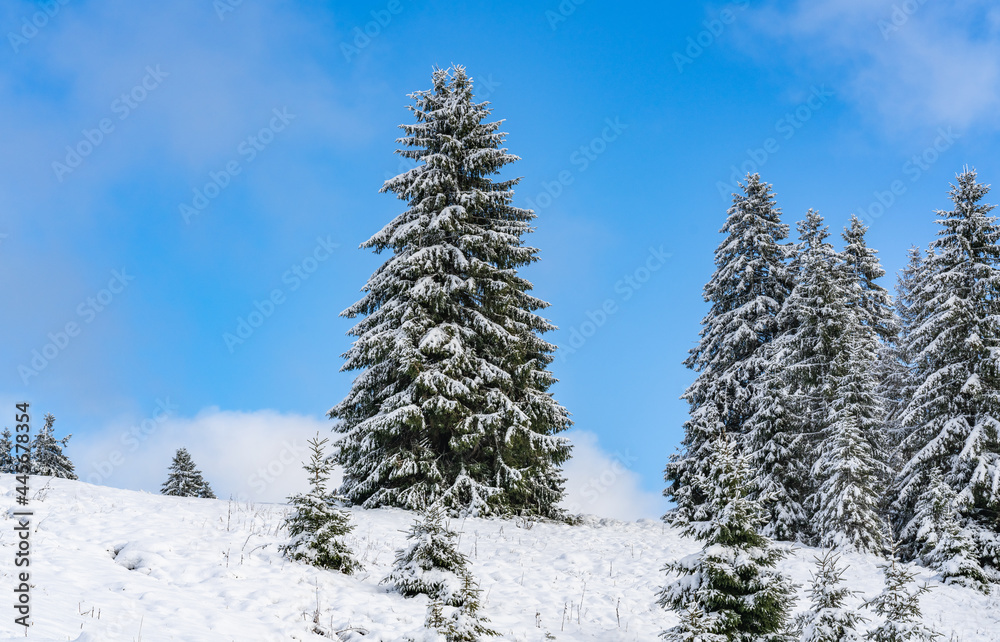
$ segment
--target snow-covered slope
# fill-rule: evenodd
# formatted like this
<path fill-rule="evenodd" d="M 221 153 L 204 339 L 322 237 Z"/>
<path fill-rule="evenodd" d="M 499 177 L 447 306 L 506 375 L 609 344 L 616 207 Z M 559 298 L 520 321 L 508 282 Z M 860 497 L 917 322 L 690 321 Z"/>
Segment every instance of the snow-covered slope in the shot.
<path fill-rule="evenodd" d="M 327 639 L 311 632 L 317 606 L 320 626 L 328 630 L 363 629 L 367 634 L 344 632 L 341 639 L 398 642 L 408 635 L 422 640 L 426 601 L 402 598 L 380 585 L 414 515 L 400 510 L 352 511 L 356 529 L 350 541 L 367 569 L 353 578 L 285 561 L 277 551 L 286 506 L 166 497 L 48 478 L 32 478 L 36 529 L 32 534 L 33 621 L 29 636 L 31 640 L 96 642 L 177 640 L 215 642 L 319 641 Z M 507 641 L 652 641 L 676 619 L 655 604 L 664 562 L 697 550 L 697 545 L 657 521 L 595 523 L 580 526 L 469 519 L 452 525 L 463 531 L 461 550 L 469 555 L 483 591 L 485 612 Z M 923 603 L 926 621 L 960 642 L 1000 641 L 1000 589 L 990 596 L 936 582 L 926 570 L 918 577 L 934 585 Z M 0 563 L 7 592 L 13 588 L 14 524 L 8 513 L 14 505 L 14 477 L 0 474 L 0 494 L 6 519 L 0 523 Z M 847 582 L 870 598 L 882 588 L 876 558 L 848 554 Z M 802 548 L 781 565 L 799 583 L 807 582 L 815 550 Z M 13 609 L 7 605 L 8 614 L 0 619 L 0 639 L 23 640 L 23 629 L 13 624 Z"/>

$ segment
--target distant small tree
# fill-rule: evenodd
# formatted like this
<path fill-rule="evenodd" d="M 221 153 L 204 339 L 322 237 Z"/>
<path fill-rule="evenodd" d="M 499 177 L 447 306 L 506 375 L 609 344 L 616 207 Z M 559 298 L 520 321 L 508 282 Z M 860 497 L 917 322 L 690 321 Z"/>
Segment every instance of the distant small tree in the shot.
<path fill-rule="evenodd" d="M 335 570 L 350 575 L 362 567 L 343 538 L 353 530 L 348 513 L 337 506 L 337 498 L 327 491 L 326 484 L 330 476 L 329 463 L 324 451 L 328 438 L 320 440 L 318 435 L 309 441 L 310 459 L 303 466 L 309 476 L 310 492 L 290 497 L 290 503 L 296 509 L 286 520 L 285 524 L 291 536 L 291 541 L 281 546 L 281 551 L 291 560 L 302 561 L 321 568 Z"/>
<path fill-rule="evenodd" d="M 845 607 L 845 600 L 858 592 L 840 586 L 845 568 L 838 567 L 839 558 L 830 550 L 816 557 L 817 568 L 812 574 L 812 582 L 809 592 L 812 604 L 810 610 L 797 618 L 797 629 L 801 631 L 800 642 L 854 642 L 861 639 L 856 630 L 857 625 L 867 620 L 855 611 Z"/>
<path fill-rule="evenodd" d="M 495 637 L 500 635 L 486 627 L 488 619 L 480 613 L 479 590 L 468 567 L 469 559 L 457 549 L 457 534 L 446 526 L 441 508 L 431 508 L 409 530 L 407 547 L 397 552 L 392 571 L 381 583 L 390 584 L 406 598 L 424 594 L 430 598 L 426 625 L 444 635 L 448 642 L 471 642 L 486 637 Z"/>
<path fill-rule="evenodd" d="M 932 642 L 942 635 L 922 624 L 919 600 L 922 595 L 929 592 L 929 587 L 925 583 L 914 590 L 908 588 L 916 576 L 898 561 L 897 544 L 890 536 L 888 544 L 890 561 L 882 566 L 885 584 L 885 588 L 881 594 L 866 602 L 864 606 L 885 619 L 881 624 L 867 633 L 866 640 L 873 642 Z"/>
<path fill-rule="evenodd" d="M 203 479 L 202 474 L 196 467 L 188 451 L 184 448 L 180 448 L 176 452 L 170 467 L 167 481 L 161 486 L 161 494 L 173 496 L 206 498 L 215 499 L 216 497 L 208 482 Z"/>
<path fill-rule="evenodd" d="M 0 473 L 12 473 L 16 472 L 16 466 L 12 451 L 14 447 L 12 439 L 12 435 L 8 428 L 5 428 L 0 439 Z"/>
<path fill-rule="evenodd" d="M 76 480 L 75 467 L 62 450 L 67 444 L 72 435 L 68 435 L 59 441 L 53 435 L 55 417 L 51 414 L 46 414 L 44 426 L 39 430 L 31 444 L 31 474 Z"/>

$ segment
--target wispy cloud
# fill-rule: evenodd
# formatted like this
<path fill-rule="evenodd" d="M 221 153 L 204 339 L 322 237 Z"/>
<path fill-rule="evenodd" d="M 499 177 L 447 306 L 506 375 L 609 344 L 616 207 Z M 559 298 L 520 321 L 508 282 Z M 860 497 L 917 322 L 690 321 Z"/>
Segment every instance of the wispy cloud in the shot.
<path fill-rule="evenodd" d="M 853 101 L 860 111 L 875 118 L 890 131 L 947 125 L 963 128 L 1000 129 L 1000 8 L 988 0 L 960 0 L 943 4 L 926 0 L 797 0 L 793 2 L 771 2 L 753 10 L 740 40 L 745 50 L 766 59 L 788 61 L 810 76 L 820 73 L 838 84 L 838 95 Z"/>
<path fill-rule="evenodd" d="M 275 107 L 289 106 L 309 126 L 296 143 L 320 140 L 329 145 L 364 139 L 367 129 L 363 111 L 346 108 L 337 81 L 315 64 L 302 64 L 297 57 L 305 47 L 326 48 L 322 26 L 309 24 L 309 11 L 287 11 L 269 4 L 246 3 L 221 22 L 211 4 L 184 0 L 161 6 L 141 6 L 117 0 L 66 5 L 26 44 L 0 52 L 0 136 L 12 152 L 0 159 L 0 168 L 19 189 L 11 191 L 15 206 L 51 192 L 95 199 L 139 168 L 161 167 L 161 174 L 180 173 L 198 177 L 232 155 L 239 142 L 257 131 Z M 70 174 L 56 174 L 52 163 L 64 163 L 90 131 L 95 139 L 103 121 L 106 125 L 101 139 Z M 6 7 L 6 25 L 15 26 L 38 10 L 37 3 L 20 1 Z M 152 68 L 161 77 L 154 90 L 146 77 Z"/>

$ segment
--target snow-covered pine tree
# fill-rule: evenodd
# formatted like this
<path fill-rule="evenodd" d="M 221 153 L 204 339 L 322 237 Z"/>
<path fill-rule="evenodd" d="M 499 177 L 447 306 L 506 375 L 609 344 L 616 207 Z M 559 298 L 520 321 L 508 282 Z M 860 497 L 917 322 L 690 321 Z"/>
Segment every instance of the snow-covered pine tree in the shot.
<path fill-rule="evenodd" d="M 891 343 L 896 340 L 899 330 L 892 299 L 888 291 L 876 281 L 886 275 L 877 257 L 877 250 L 868 247 L 865 237 L 868 228 L 852 213 L 849 226 L 844 229 L 842 236 L 845 244 L 841 256 L 847 270 L 859 287 L 858 295 L 849 304 L 860 322 L 873 330 L 882 341 Z"/>
<path fill-rule="evenodd" d="M 779 369 L 775 367 L 763 376 L 760 385 L 763 392 L 758 399 L 758 409 L 748 424 L 749 432 L 746 437 L 751 459 L 757 471 L 756 486 L 758 497 L 766 499 L 765 505 L 768 517 L 761 533 L 771 538 L 784 541 L 809 540 L 813 535 L 806 506 L 808 486 L 805 482 L 812 459 L 807 450 L 807 435 L 803 435 L 803 422 L 799 414 L 805 404 L 802 391 L 790 387 Z"/>
<path fill-rule="evenodd" d="M 457 549 L 457 534 L 448 527 L 441 507 L 431 507 L 410 528 L 407 547 L 397 552 L 391 573 L 381 582 L 390 585 L 405 597 L 414 597 L 422 594 L 429 597 L 428 627 L 439 621 L 435 628 L 446 636 L 447 642 L 473 640 L 499 635 L 487 627 L 488 619 L 480 613 L 479 592 L 469 568 L 469 559 Z"/>
<path fill-rule="evenodd" d="M 11 433 L 8 428 L 5 428 L 0 439 L 0 473 L 12 473 L 16 472 L 16 466 L 13 453 L 14 445 Z"/>
<path fill-rule="evenodd" d="M 727 235 L 715 252 L 716 270 L 704 289 L 704 298 L 711 306 L 702 323 L 699 342 L 684 363 L 699 375 L 682 397 L 688 401 L 690 417 L 686 423 L 682 452 L 672 457 L 665 470 L 666 494 L 676 503 L 677 509 L 666 518 L 702 519 L 706 498 L 700 495 L 692 480 L 708 471 L 711 443 L 724 432 L 738 439 L 745 431 L 745 425 L 756 408 L 755 396 L 761 392 L 756 384 L 765 366 L 763 349 L 778 331 L 776 318 L 792 285 L 785 261 L 789 253 L 789 247 L 781 242 L 788 236 L 788 226 L 782 223 L 771 185 L 762 182 L 758 174 L 749 174 L 741 193 L 735 194 L 724 225 L 720 232 Z"/>
<path fill-rule="evenodd" d="M 479 600 L 480 590 L 470 574 L 466 574 L 463 578 L 461 590 L 459 596 L 460 605 L 455 607 L 443 607 L 442 611 L 445 616 L 443 625 L 438 631 L 444 634 L 446 642 L 479 642 L 490 637 L 500 637 L 499 633 L 488 627 L 489 620 L 480 611 L 482 607 Z"/>
<path fill-rule="evenodd" d="M 408 546 L 397 552 L 392 570 L 382 583 L 388 584 L 405 597 L 412 597 L 422 594 L 438 599 L 444 604 L 451 606 L 460 605 L 457 596 L 463 583 L 463 579 L 468 573 L 468 558 L 457 549 L 457 534 L 449 528 L 440 507 L 432 507 L 419 519 L 412 524 L 407 538 Z"/>
<path fill-rule="evenodd" d="M 435 70 L 432 89 L 411 94 L 416 123 L 403 126 L 400 155 L 418 162 L 418 166 L 386 182 L 381 189 L 407 202 L 409 208 L 361 246 L 393 254 L 368 281 L 362 299 L 342 313 L 349 318 L 364 316 L 349 333 L 357 338 L 345 357 L 344 370 L 361 370 L 346 398 L 329 411 L 341 437 L 334 458 L 345 469 L 342 494 L 363 507 L 392 506 L 418 510 L 439 504 L 454 514 L 484 515 L 527 514 L 557 517 L 564 487 L 559 467 L 569 456 L 569 441 L 556 435 L 571 425 L 568 415 L 547 390 L 556 381 L 547 369 L 555 347 L 539 336 L 555 327 L 534 312 L 549 305 L 530 294 L 532 284 L 518 275 L 517 269 L 537 260 L 537 250 L 522 244 L 535 213 L 511 205 L 516 179 L 495 181 L 492 177 L 518 157 L 506 152 L 501 122 L 485 122 L 491 112 L 488 102 L 474 102 L 472 78 L 458 65 L 452 70 Z"/>
<path fill-rule="evenodd" d="M 912 245 L 908 252 L 908 261 L 897 277 L 895 307 L 897 318 L 898 334 L 894 342 L 887 343 L 880 356 L 879 367 L 880 385 L 879 392 L 885 403 L 886 417 L 886 445 L 891 448 L 894 469 L 899 469 L 913 453 L 903 453 L 898 449 L 908 434 L 908 428 L 900 418 L 918 386 L 916 362 L 921 349 L 914 342 L 914 331 L 921 327 L 929 309 L 926 304 L 927 297 L 928 267 L 932 253 L 928 252 L 927 259 L 918 247 Z"/>
<path fill-rule="evenodd" d="M 74 471 L 74 465 L 62 450 L 67 444 L 72 434 L 57 440 L 54 436 L 54 426 L 55 417 L 51 414 L 46 414 L 44 418 L 45 422 L 32 441 L 31 446 L 31 474 L 76 480 L 77 476 Z"/>
<path fill-rule="evenodd" d="M 990 580 L 978 560 L 973 539 L 960 524 L 958 514 L 954 506 L 956 497 L 955 493 L 945 482 L 939 470 L 932 469 L 927 487 L 917 502 L 918 510 L 914 517 L 903 529 L 901 535 L 903 539 L 914 542 L 918 550 L 918 558 L 921 563 L 940 572 L 945 584 L 954 583 L 970 587 L 988 594 Z"/>
<path fill-rule="evenodd" d="M 718 616 L 706 614 L 700 605 L 695 604 L 684 610 L 680 617 L 680 624 L 660 634 L 660 637 L 669 642 L 729 642 L 730 638 L 726 635 L 713 632 L 717 630 Z"/>
<path fill-rule="evenodd" d="M 895 308 L 899 321 L 899 333 L 897 342 L 903 350 L 908 363 L 915 361 L 916 355 L 907 353 L 916 330 L 920 328 L 930 310 L 927 305 L 929 278 L 929 269 L 933 262 L 935 254 L 932 248 L 924 252 L 917 246 L 911 246 L 907 253 L 907 264 L 900 272 L 897 278 Z"/>
<path fill-rule="evenodd" d="M 161 486 L 161 494 L 170 496 L 193 497 L 215 499 L 216 497 L 209 484 L 203 477 L 201 472 L 197 469 L 188 451 L 184 448 L 180 448 L 176 452 L 169 469 L 168 480 Z"/>
<path fill-rule="evenodd" d="M 900 419 L 909 432 L 899 448 L 906 461 L 896 477 L 893 510 L 898 527 L 904 526 L 926 508 L 920 502 L 934 468 L 940 470 L 944 480 L 955 493 L 954 507 L 958 510 L 960 525 L 967 529 L 977 544 L 977 556 L 995 572 L 1000 571 L 1000 380 L 997 352 L 1000 344 L 1000 232 L 995 217 L 989 215 L 994 206 L 982 202 L 990 187 L 977 182 L 975 170 L 965 170 L 949 192 L 955 209 L 938 212 L 941 229 L 932 245 L 933 255 L 929 257 L 923 295 L 924 319 L 912 332 L 912 347 L 919 384 Z M 902 549 L 910 559 L 919 554 L 919 543 L 911 538 L 915 531 L 911 529 Z"/>
<path fill-rule="evenodd" d="M 877 257 L 878 251 L 868 246 L 865 236 L 869 229 L 853 214 L 848 225 L 841 234 L 845 244 L 840 254 L 846 270 L 852 279 L 854 298 L 848 303 L 860 327 L 861 340 L 867 345 L 871 343 L 872 353 L 864 355 L 864 362 L 860 365 L 873 379 L 875 386 L 872 394 L 880 400 L 880 418 L 877 425 L 866 431 L 865 436 L 871 443 L 875 452 L 882 453 L 887 451 L 892 440 L 886 429 L 887 404 L 881 393 L 889 393 L 894 381 L 900 378 L 902 365 L 898 343 L 901 331 L 901 322 L 897 314 L 891 294 L 877 282 L 886 274 Z M 889 482 L 888 478 L 882 478 L 882 483 Z"/>
<path fill-rule="evenodd" d="M 758 531 L 767 519 L 761 501 L 751 496 L 755 482 L 747 458 L 739 453 L 724 434 L 712 444 L 708 474 L 698 476 L 695 481 L 706 498 L 708 519 L 701 521 L 687 520 L 682 512 L 675 521 L 685 535 L 696 538 L 705 545 L 701 551 L 666 565 L 664 570 L 679 577 L 662 589 L 658 602 L 661 606 L 681 612 L 701 612 L 700 639 L 711 640 L 707 635 L 719 636 L 731 642 L 785 642 L 791 638 L 786 630 L 789 612 L 794 601 L 792 583 L 773 567 L 786 553 Z M 686 618 L 681 624 L 662 635 L 669 640 L 692 639 L 691 622 Z"/>
<path fill-rule="evenodd" d="M 828 549 L 821 555 L 816 556 L 816 570 L 811 573 L 812 582 L 809 591 L 811 602 L 810 610 L 796 618 L 796 627 L 800 632 L 800 642 L 854 642 L 861 639 L 856 629 L 858 625 L 867 620 L 855 611 L 845 606 L 845 602 L 858 592 L 840 586 L 845 568 L 837 566 L 840 558 Z"/>
<path fill-rule="evenodd" d="M 791 267 L 795 276 L 795 285 L 779 313 L 777 322 L 781 332 L 766 349 L 767 368 L 760 384 L 764 393 L 758 396 L 758 410 L 749 422 L 748 452 L 759 478 L 759 489 L 774 500 L 769 505 L 771 515 L 764 530 L 765 535 L 784 540 L 810 541 L 814 535 L 808 508 L 809 497 L 815 489 L 810 473 L 821 439 L 831 422 L 834 393 L 834 363 L 845 347 L 845 337 L 856 324 L 850 305 L 856 289 L 839 255 L 828 241 L 829 231 L 819 213 L 809 210 L 805 220 L 798 222 L 800 238 Z"/>
<path fill-rule="evenodd" d="M 881 550 L 884 526 L 881 514 L 885 483 L 890 475 L 880 453 L 878 431 L 882 428 L 884 415 L 880 399 L 876 394 L 877 384 L 869 369 L 876 357 L 878 346 L 874 331 L 866 324 L 855 324 L 847 337 L 834 364 L 831 382 L 834 398 L 830 408 L 832 415 L 819 446 L 817 459 L 812 470 L 818 488 L 810 498 L 810 506 L 820 545 L 853 551 L 876 552 Z"/>
<path fill-rule="evenodd" d="M 330 465 L 324 451 L 328 439 L 320 439 L 318 435 L 307 442 L 310 449 L 310 459 L 302 465 L 308 474 L 310 490 L 307 494 L 298 494 L 288 499 L 290 504 L 295 510 L 284 520 L 290 536 L 290 541 L 280 547 L 281 552 L 292 561 L 302 561 L 320 568 L 335 570 L 350 575 L 362 567 L 343 538 L 353 530 L 348 513 L 337 506 L 337 500 L 327 490 L 326 485 L 330 475 Z"/>
<path fill-rule="evenodd" d="M 923 624 L 919 601 L 921 596 L 931 589 L 925 584 L 910 590 L 909 585 L 914 581 L 915 573 L 911 572 L 899 561 L 896 542 L 892 540 L 890 535 L 888 545 L 890 561 L 882 566 L 885 585 L 882 593 L 874 598 L 865 602 L 864 606 L 884 619 L 880 625 L 867 631 L 865 639 L 871 642 L 932 642 L 942 635 Z"/>
<path fill-rule="evenodd" d="M 427 608 L 424 626 L 427 630 L 436 632 L 438 635 L 436 637 L 438 641 L 444 634 L 443 632 L 447 630 L 448 622 L 444 614 L 444 606 L 438 599 L 430 599 Z M 407 642 L 417 642 L 414 638 L 407 637 Z"/>

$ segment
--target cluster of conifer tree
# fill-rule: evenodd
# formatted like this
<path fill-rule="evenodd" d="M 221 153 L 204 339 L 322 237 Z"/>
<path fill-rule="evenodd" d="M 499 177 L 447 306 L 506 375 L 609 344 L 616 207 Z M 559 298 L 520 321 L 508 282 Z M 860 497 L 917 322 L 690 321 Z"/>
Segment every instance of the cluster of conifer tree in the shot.
<path fill-rule="evenodd" d="M 752 174 L 733 199 L 715 257 L 716 269 L 703 294 L 711 307 L 702 324 L 701 338 L 685 363 L 699 374 L 684 396 L 691 406 L 682 449 L 666 466 L 667 493 L 678 505 L 666 518 L 681 525 L 707 522 L 719 508 L 699 480 L 709 476 L 720 436 L 725 436 L 754 472 L 754 496 L 766 511 L 759 526 L 763 536 L 845 550 L 881 552 L 887 522 L 900 542 L 900 555 L 938 569 L 946 580 L 988 591 L 988 583 L 1000 581 L 1000 230 L 974 170 L 964 170 L 950 190 L 952 209 L 936 212 L 939 232 L 926 250 L 912 249 L 908 266 L 899 274 L 895 299 L 878 281 L 886 274 L 865 238 L 867 228 L 854 216 L 842 232 L 843 248 L 836 250 L 821 216 L 810 210 L 798 225 L 798 242 L 790 242 L 771 187 Z"/>
<path fill-rule="evenodd" d="M 772 516 L 767 506 L 780 496 L 763 488 L 764 478 L 752 471 L 751 458 L 740 446 L 738 439 L 722 433 L 706 445 L 707 458 L 703 472 L 696 473 L 690 482 L 704 502 L 697 510 L 680 510 L 671 518 L 684 534 L 703 543 L 702 550 L 666 565 L 665 570 L 672 579 L 660 592 L 659 605 L 680 612 L 680 622 L 660 635 L 669 642 L 859 642 L 932 642 L 942 636 L 923 622 L 919 598 L 930 589 L 925 585 L 913 586 L 915 574 L 898 559 L 896 542 L 886 528 L 882 533 L 882 542 L 889 559 L 883 566 L 884 590 L 861 605 L 881 620 L 862 636 L 858 626 L 869 620 L 846 602 L 859 592 L 841 586 L 844 568 L 839 565 L 837 555 L 831 548 L 819 556 L 809 589 L 810 607 L 793 618 L 790 614 L 795 606 L 795 586 L 775 565 L 790 552 L 762 533 Z"/>
<path fill-rule="evenodd" d="M 500 635 L 487 627 L 488 619 L 480 612 L 479 587 L 469 569 L 469 558 L 458 550 L 457 533 L 449 528 L 441 507 L 430 507 L 414 523 L 408 535 L 406 546 L 397 552 L 392 571 L 381 581 L 408 598 L 423 595 L 428 599 L 425 627 L 440 635 L 447 642 L 472 642 Z M 317 437 L 309 441 L 311 459 L 303 465 L 309 477 L 310 491 L 289 498 L 293 509 L 284 522 L 291 539 L 280 547 L 286 558 L 350 575 L 363 568 L 346 539 L 353 529 L 343 497 L 327 489 L 332 465 L 324 450 L 328 440 Z M 316 619 L 314 632 L 327 635 Z"/>
<path fill-rule="evenodd" d="M 54 435 L 55 416 L 47 413 L 44 418 L 44 425 L 29 442 L 29 474 L 76 480 L 75 466 L 63 450 L 72 435 L 68 435 L 61 439 L 56 439 Z M 14 439 L 9 429 L 5 428 L 0 437 L 0 473 L 18 473 L 18 463 L 14 460 L 18 452 L 15 448 Z"/>

